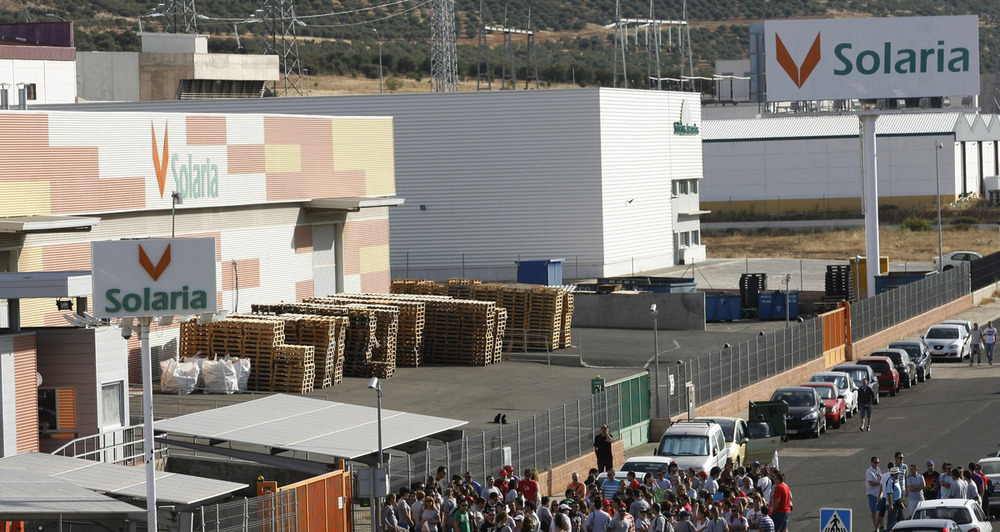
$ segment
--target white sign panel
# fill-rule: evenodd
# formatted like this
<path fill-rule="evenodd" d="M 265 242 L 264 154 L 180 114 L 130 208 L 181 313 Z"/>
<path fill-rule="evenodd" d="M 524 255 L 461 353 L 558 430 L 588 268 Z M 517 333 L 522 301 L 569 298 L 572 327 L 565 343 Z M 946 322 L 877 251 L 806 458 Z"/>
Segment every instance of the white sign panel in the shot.
<path fill-rule="evenodd" d="M 766 92 L 768 101 L 797 101 L 864 98 L 892 98 L 978 95 L 980 82 L 978 18 L 972 15 L 962 16 L 766 21 L 764 28 L 766 59 Z"/>
<path fill-rule="evenodd" d="M 99 318 L 128 317 L 152 317 L 170 315 L 198 314 L 217 311 L 216 243 L 214 238 L 197 238 L 193 239 L 148 239 L 92 242 L 92 269 L 94 304 L 94 315 Z"/>

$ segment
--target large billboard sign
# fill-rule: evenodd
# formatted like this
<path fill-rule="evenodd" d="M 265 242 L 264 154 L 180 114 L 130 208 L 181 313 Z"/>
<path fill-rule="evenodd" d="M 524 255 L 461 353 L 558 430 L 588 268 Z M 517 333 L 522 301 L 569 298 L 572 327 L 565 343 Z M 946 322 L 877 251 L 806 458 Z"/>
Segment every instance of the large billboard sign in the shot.
<path fill-rule="evenodd" d="M 766 21 L 764 27 L 766 58 L 766 92 L 768 101 L 799 101 L 865 98 L 894 98 L 979 95 L 978 17 L 962 16 Z"/>
<path fill-rule="evenodd" d="M 183 239 L 146 239 L 92 242 L 92 271 L 94 302 L 94 315 L 99 318 L 130 317 L 150 317 L 210 313 L 217 312 L 216 243 L 214 238 L 189 238 Z"/>

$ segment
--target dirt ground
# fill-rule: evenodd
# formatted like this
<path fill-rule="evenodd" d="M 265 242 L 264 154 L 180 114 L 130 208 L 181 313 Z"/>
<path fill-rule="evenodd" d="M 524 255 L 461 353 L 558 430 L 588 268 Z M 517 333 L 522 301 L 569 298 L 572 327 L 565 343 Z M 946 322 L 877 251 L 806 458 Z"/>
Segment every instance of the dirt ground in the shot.
<path fill-rule="evenodd" d="M 728 235 L 721 233 L 703 235 L 702 242 L 706 245 L 709 258 L 765 258 L 844 259 L 857 255 L 865 255 L 865 235 L 862 229 L 853 229 L 810 233 L 791 233 L 779 231 L 762 231 L 743 234 Z M 880 232 L 880 252 L 891 261 L 931 262 L 938 252 L 938 234 L 936 230 L 916 232 L 884 227 Z M 1000 247 L 1000 231 L 970 228 L 966 230 L 945 227 L 943 234 L 943 249 L 945 254 L 954 251 L 975 251 L 985 255 L 998 251 Z"/>

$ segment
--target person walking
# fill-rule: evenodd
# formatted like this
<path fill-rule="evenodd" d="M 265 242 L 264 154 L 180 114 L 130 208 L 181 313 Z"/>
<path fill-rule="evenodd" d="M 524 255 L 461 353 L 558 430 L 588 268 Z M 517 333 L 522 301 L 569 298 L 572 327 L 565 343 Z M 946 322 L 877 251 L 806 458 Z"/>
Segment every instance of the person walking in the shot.
<path fill-rule="evenodd" d="M 613 469 L 613 461 L 612 444 L 613 438 L 608 427 L 605 423 L 601 428 L 601 432 L 595 436 L 594 447 L 599 472 L 604 472 Z"/>
<path fill-rule="evenodd" d="M 858 400 L 860 407 L 861 422 L 860 427 L 860 431 L 871 430 L 872 407 L 876 398 L 876 393 L 869 384 L 868 379 L 863 379 L 862 386 L 858 393 Z"/>
<path fill-rule="evenodd" d="M 982 342 L 983 338 L 983 329 L 980 328 L 978 323 L 973 323 L 973 327 L 970 333 L 970 342 L 971 348 L 969 365 L 973 366 L 977 356 L 981 365 L 981 361 L 983 348 Z"/>
<path fill-rule="evenodd" d="M 997 329 L 994 328 L 991 320 L 981 334 L 989 365 L 993 365 L 993 357 L 995 345 L 997 337 Z M 981 366 L 981 357 L 979 363 Z"/>
<path fill-rule="evenodd" d="M 881 518 L 879 514 L 879 507 L 880 489 L 882 477 L 882 473 L 879 466 L 879 460 L 877 456 L 872 456 L 870 462 L 870 467 L 865 471 L 866 483 L 866 496 L 868 500 L 873 526 L 873 530 L 877 532 L 880 528 Z"/>

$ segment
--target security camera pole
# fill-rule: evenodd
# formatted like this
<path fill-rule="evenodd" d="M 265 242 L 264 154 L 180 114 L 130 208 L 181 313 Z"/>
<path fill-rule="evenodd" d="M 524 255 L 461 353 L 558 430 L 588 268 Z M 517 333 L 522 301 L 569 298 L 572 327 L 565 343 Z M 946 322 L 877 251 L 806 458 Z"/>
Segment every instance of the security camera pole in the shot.
<path fill-rule="evenodd" d="M 657 321 L 658 315 L 657 306 L 655 303 L 651 305 L 650 310 L 653 319 L 654 337 L 654 391 L 655 411 L 656 418 L 660 418 L 659 380 L 658 331 Z"/>

